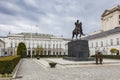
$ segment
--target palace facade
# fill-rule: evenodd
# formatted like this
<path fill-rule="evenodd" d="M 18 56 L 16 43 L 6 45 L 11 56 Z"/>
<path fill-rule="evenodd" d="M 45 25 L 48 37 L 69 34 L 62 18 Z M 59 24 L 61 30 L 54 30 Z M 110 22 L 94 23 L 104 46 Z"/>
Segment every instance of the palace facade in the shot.
<path fill-rule="evenodd" d="M 5 42 L 0 39 L 0 56 L 4 56 L 5 52 L 4 54 L 5 50 Z"/>
<path fill-rule="evenodd" d="M 90 55 L 94 55 L 97 51 L 103 52 L 102 53 L 107 55 L 111 54 L 110 50 L 113 48 L 116 48 L 120 53 L 120 7 L 119 5 L 113 8 L 108 10 L 108 9 L 104 11 L 101 17 L 101 30 L 97 32 L 93 33 L 82 38 L 84 40 L 88 40 L 89 44 L 89 47 Z"/>
<path fill-rule="evenodd" d="M 36 51 L 35 49 L 39 47 L 43 48 L 43 51 L 38 53 L 40 54 L 38 55 L 65 55 L 69 54 L 67 52 L 67 44 L 70 40 L 71 39 L 67 39 L 62 37 L 58 37 L 48 34 L 32 33 L 23 33 L 13 34 L 9 33 L 6 37 L 0 37 L 0 39 L 4 41 L 5 43 L 5 52 L 9 55 L 16 55 L 17 48 L 19 43 L 21 42 L 25 43 L 27 50 L 27 55 L 32 55 L 36 55 Z M 32 54 L 31 53 L 32 51 Z"/>

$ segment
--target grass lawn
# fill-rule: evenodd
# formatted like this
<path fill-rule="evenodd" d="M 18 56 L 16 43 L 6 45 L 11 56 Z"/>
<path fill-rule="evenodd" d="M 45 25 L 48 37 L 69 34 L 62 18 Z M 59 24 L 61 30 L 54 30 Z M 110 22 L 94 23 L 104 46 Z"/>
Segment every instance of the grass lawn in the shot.
<path fill-rule="evenodd" d="M 12 76 L 12 74 L 6 75 L 7 74 L 3 75 L 0 74 L 0 78 L 11 78 Z"/>

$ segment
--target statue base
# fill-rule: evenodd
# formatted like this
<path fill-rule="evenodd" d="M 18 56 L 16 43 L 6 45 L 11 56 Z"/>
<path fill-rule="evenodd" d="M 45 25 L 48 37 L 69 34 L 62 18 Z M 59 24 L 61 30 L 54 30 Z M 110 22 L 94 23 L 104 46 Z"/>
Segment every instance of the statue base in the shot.
<path fill-rule="evenodd" d="M 90 61 L 94 60 L 94 58 L 90 58 L 89 55 L 88 42 L 87 40 L 76 40 L 74 41 L 68 42 L 68 57 L 64 57 L 63 59 L 77 61 Z"/>
<path fill-rule="evenodd" d="M 62 59 L 73 61 L 94 61 L 94 58 L 89 57 L 87 58 L 83 58 L 71 57 L 65 57 Z"/>

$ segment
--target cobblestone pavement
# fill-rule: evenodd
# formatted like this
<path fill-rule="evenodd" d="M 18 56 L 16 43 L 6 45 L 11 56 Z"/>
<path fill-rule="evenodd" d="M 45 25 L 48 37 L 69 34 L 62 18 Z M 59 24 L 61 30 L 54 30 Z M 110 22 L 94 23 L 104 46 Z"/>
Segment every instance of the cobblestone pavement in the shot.
<path fill-rule="evenodd" d="M 81 67 L 65 68 L 44 68 L 33 60 L 29 59 L 23 59 L 22 63 L 21 64 L 20 68 L 17 75 L 18 77 L 21 76 L 23 77 L 21 78 L 15 79 L 18 80 L 120 80 L 120 65 L 104 65 L 106 66 L 102 65 L 97 66 Z"/>

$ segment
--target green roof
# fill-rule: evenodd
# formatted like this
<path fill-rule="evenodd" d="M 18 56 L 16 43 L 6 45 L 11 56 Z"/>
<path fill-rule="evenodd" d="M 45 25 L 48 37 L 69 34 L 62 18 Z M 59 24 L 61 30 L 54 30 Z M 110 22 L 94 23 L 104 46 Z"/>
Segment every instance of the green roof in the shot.
<path fill-rule="evenodd" d="M 36 37 L 47 38 L 56 37 L 54 35 L 48 34 L 36 33 L 32 33 L 32 37 Z M 20 35 L 24 35 L 26 37 L 30 37 L 31 35 L 31 33 L 17 33 Z"/>

